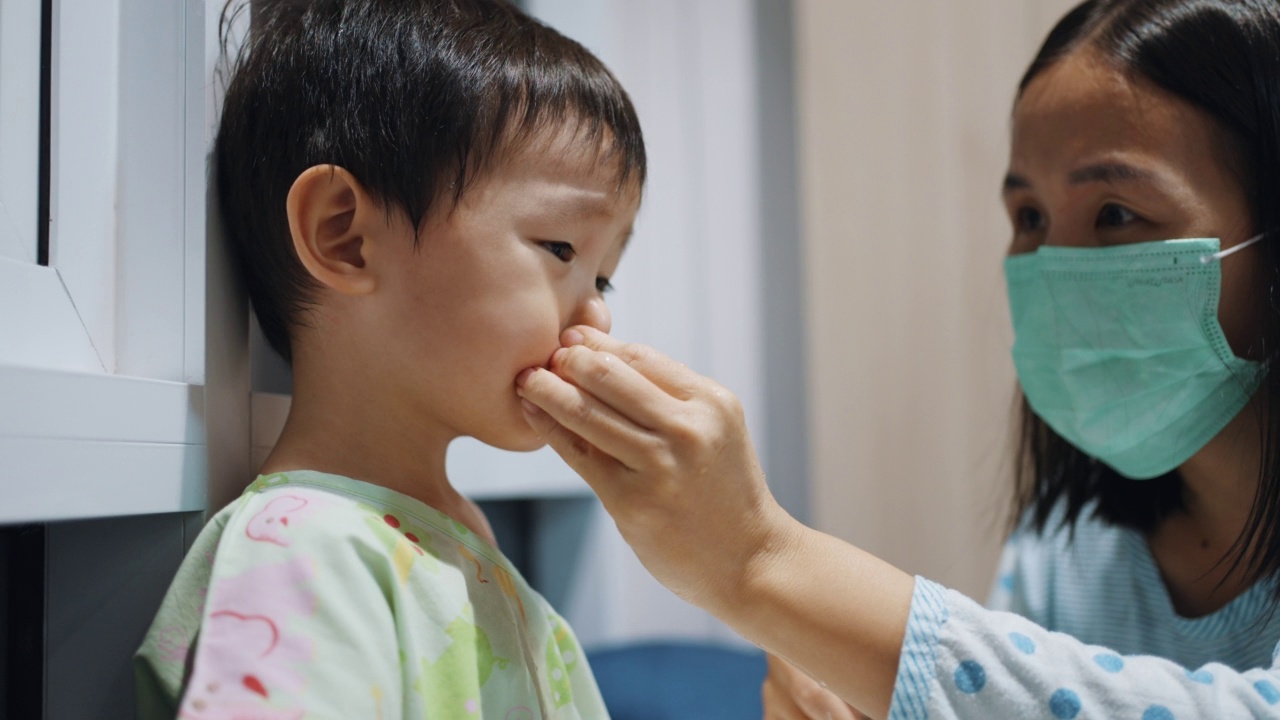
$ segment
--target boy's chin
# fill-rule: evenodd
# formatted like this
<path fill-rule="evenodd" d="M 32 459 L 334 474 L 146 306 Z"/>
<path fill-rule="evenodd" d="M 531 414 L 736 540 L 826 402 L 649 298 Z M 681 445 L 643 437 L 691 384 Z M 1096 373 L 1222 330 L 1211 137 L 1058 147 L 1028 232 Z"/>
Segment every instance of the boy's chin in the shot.
<path fill-rule="evenodd" d="M 532 452 L 540 449 L 547 444 L 521 418 L 512 427 L 504 428 L 502 432 L 483 437 L 477 437 L 481 442 L 499 449 L 512 452 Z"/>
<path fill-rule="evenodd" d="M 501 449 L 516 452 L 534 452 L 546 446 L 546 442 L 540 438 L 530 430 L 528 437 L 524 438 L 516 439 L 511 443 L 497 446 Z"/>

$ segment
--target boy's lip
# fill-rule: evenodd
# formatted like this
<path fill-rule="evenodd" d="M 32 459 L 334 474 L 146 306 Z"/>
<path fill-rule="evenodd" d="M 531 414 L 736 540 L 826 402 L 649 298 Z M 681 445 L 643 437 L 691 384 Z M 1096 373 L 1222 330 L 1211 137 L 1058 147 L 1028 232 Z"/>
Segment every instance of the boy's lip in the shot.
<path fill-rule="evenodd" d="M 530 376 L 539 369 L 551 371 L 557 354 L 563 350 L 563 347 L 556 346 L 549 354 L 544 361 L 526 366 L 526 367 L 518 372 L 515 379 L 515 385 L 518 394 Z"/>

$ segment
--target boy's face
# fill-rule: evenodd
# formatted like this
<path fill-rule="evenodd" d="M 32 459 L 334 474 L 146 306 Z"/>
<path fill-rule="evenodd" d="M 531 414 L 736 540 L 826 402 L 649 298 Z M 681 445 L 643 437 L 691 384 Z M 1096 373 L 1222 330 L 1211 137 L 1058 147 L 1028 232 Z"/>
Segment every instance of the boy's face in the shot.
<path fill-rule="evenodd" d="M 602 289 L 616 270 L 640 204 L 640 188 L 628 187 L 619 193 L 616 169 L 569 136 L 539 142 L 484 171 L 450 213 L 446 200 L 424 225 L 416 251 L 409 239 L 386 244 L 390 261 L 380 273 L 376 321 L 383 346 L 374 351 L 375 364 L 390 382 L 402 385 L 409 416 L 459 436 L 470 436 L 507 450 L 532 450 L 542 445 L 523 418 L 513 380 L 526 367 L 545 366 L 558 347 L 562 330 L 581 323 L 609 332 L 611 319 Z"/>

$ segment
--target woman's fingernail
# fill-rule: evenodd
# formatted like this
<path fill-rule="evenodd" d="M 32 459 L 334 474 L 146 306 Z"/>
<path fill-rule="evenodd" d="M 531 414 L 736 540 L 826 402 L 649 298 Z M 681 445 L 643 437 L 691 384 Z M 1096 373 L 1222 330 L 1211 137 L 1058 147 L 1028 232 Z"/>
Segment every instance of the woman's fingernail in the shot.
<path fill-rule="evenodd" d="M 535 371 L 532 367 L 521 372 L 516 379 L 516 384 L 518 388 L 523 388 L 529 378 Z"/>
<path fill-rule="evenodd" d="M 536 416 L 542 412 L 541 409 L 526 399 L 522 399 L 522 408 L 527 415 Z"/>
<path fill-rule="evenodd" d="M 575 329 L 567 329 L 562 335 L 562 344 L 567 347 L 584 344 L 585 342 L 585 337 L 581 332 Z"/>

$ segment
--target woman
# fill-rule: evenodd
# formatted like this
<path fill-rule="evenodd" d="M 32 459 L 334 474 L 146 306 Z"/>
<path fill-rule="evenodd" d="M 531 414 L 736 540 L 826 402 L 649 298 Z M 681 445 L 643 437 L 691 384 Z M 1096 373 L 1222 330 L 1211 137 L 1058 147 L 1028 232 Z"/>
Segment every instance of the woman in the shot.
<path fill-rule="evenodd" d="M 1022 521 L 1007 547 L 992 610 L 797 523 L 769 495 L 733 396 L 645 347 L 626 346 L 591 330 L 569 330 L 550 370 L 527 371 L 518 380 L 531 424 L 592 485 L 647 568 L 676 592 L 711 611 L 763 648 L 792 662 L 834 694 L 788 691 L 798 677 L 778 663 L 765 693 L 775 717 L 838 717 L 834 696 L 875 717 L 1127 717 L 1149 719 L 1280 715 L 1280 668 L 1271 661 L 1280 634 L 1275 577 L 1280 568 L 1280 385 L 1267 370 L 1276 353 L 1280 312 L 1274 304 L 1280 236 L 1280 5 L 1271 0 L 1091 0 L 1074 9 L 1053 31 L 1023 80 L 1015 107 L 1010 165 L 1003 192 L 1014 232 L 1006 272 L 1015 331 L 1014 361 L 1026 401 L 1017 509 Z"/>

